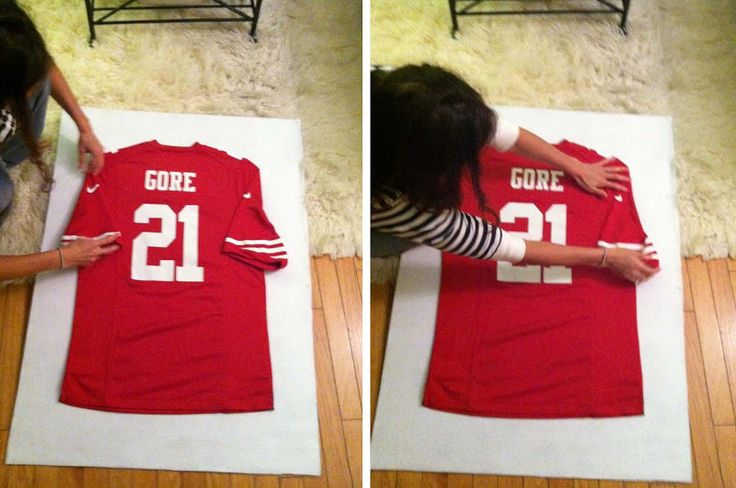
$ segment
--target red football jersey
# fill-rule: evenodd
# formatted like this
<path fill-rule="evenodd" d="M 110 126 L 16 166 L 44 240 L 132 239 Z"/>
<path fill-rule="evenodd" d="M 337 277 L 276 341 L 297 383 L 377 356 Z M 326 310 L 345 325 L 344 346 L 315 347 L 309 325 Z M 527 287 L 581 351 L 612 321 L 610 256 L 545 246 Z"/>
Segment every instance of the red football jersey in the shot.
<path fill-rule="evenodd" d="M 106 154 L 106 164 L 99 176 L 87 175 L 63 241 L 121 231 L 121 249 L 89 267 L 79 269 L 73 328 L 60 402 L 100 410 L 137 413 L 186 413 L 259 411 L 273 409 L 272 382 L 267 331 L 264 270 L 283 268 L 287 263 L 285 247 L 262 208 L 259 169 L 251 162 L 198 143 L 188 147 L 171 147 L 151 141 Z"/>
<path fill-rule="evenodd" d="M 525 418 L 601 417 L 643 414 L 642 378 L 638 345 L 635 285 L 616 277 L 608 268 L 523 265 L 478 260 L 444 253 L 435 336 L 423 404 L 429 408 L 474 415 Z M 609 191 L 605 200 L 588 193 L 561 172 L 511 154 L 485 149 L 482 154 L 482 187 L 488 201 L 486 205 L 498 212 L 502 228 L 528 240 L 542 240 L 575 246 L 644 249 L 656 266 L 658 261 L 641 224 L 630 192 Z M 586 163 L 604 159 L 593 151 L 565 140 L 556 147 Z M 464 182 L 462 210 L 494 220 L 492 216 L 481 211 L 468 180 Z"/>

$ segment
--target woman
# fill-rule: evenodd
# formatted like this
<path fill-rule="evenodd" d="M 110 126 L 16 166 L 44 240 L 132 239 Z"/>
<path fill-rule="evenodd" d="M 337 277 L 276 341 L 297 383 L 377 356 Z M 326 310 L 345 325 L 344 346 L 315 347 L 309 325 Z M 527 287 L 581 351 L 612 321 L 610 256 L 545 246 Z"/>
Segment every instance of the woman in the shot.
<path fill-rule="evenodd" d="M 607 165 L 608 159 L 587 165 L 565 154 L 532 133 L 497 118 L 478 93 L 457 76 L 438 67 L 409 65 L 393 71 L 374 70 L 371 75 L 371 188 L 372 256 L 381 257 L 395 254 L 421 243 L 446 251 L 477 258 L 533 264 L 571 266 L 575 265 L 606 266 L 623 278 L 635 282 L 646 280 L 659 270 L 647 264 L 641 252 L 624 249 L 585 248 L 521 239 L 478 217 L 468 215 L 459 210 L 461 176 L 467 170 L 481 208 L 485 208 L 485 196 L 481 190 L 479 153 L 484 145 L 489 144 L 499 151 L 510 151 L 524 157 L 547 163 L 571 176 L 586 191 L 604 198 L 607 190 L 627 191 L 621 182 L 629 181 L 624 168 Z"/>
<path fill-rule="evenodd" d="M 88 120 L 81 110 L 65 79 L 49 54 L 42 38 L 31 20 L 24 11 L 13 2 L 0 0 L 0 97 L 0 227 L 8 214 L 13 195 L 13 184 L 6 170 L 28 159 L 42 171 L 47 182 L 51 179 L 43 162 L 40 138 L 44 126 L 49 94 L 73 118 L 79 130 L 78 154 L 80 166 L 97 175 L 104 165 L 104 150 L 94 133 Z M 104 255 L 115 250 L 117 246 L 111 244 L 114 239 L 106 239 L 81 241 L 61 250 L 22 256 L 0 256 L 0 280 L 14 278 L 50 269 L 89 264 Z"/>

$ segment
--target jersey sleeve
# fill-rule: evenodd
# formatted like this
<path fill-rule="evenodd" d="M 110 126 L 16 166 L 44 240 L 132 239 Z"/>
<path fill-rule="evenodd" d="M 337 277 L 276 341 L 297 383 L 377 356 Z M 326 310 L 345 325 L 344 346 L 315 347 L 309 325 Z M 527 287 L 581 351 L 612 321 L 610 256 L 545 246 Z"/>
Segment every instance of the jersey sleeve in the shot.
<path fill-rule="evenodd" d="M 69 243 L 80 238 L 102 238 L 119 230 L 114 227 L 108 207 L 109 194 L 113 189 L 108 186 L 102 176 L 88 174 L 80 191 L 76 205 L 69 223 L 61 239 L 63 243 Z"/>
<path fill-rule="evenodd" d="M 259 170 L 254 167 L 252 176 L 247 184 L 224 241 L 222 251 L 238 260 L 264 270 L 274 270 L 286 267 L 288 260 L 286 249 L 282 240 L 262 208 L 262 202 Z"/>
<path fill-rule="evenodd" d="M 598 242 L 598 247 L 611 248 L 623 248 L 644 252 L 647 262 L 654 267 L 659 267 L 659 259 L 651 240 L 647 235 L 640 221 L 634 202 L 630 186 L 628 192 L 609 191 L 607 198 L 611 199 L 611 207 L 601 232 Z"/>

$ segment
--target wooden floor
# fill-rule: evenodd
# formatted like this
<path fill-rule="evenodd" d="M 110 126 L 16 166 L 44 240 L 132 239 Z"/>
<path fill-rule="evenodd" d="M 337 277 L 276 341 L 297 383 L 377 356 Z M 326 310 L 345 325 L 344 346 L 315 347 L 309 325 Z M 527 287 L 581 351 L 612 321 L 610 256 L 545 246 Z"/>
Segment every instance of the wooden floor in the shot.
<path fill-rule="evenodd" d="M 23 487 L 54 488 L 103 487 L 108 488 L 200 488 L 344 488 L 361 486 L 361 307 L 362 260 L 349 258 L 333 261 L 326 257 L 312 259 L 312 274 L 315 351 L 318 403 L 322 452 L 322 475 L 318 477 L 288 477 L 239 475 L 191 472 L 28 466 L 9 466 L 4 464 L 5 452 L 17 385 L 23 342 L 32 288 L 26 284 L 0 289 L 0 461 L 0 488 Z"/>
<path fill-rule="evenodd" d="M 529 487 L 570 488 L 671 488 L 685 486 L 708 488 L 736 488 L 736 301 L 736 260 L 716 260 L 708 262 L 695 258 L 682 261 L 684 288 L 685 332 L 690 418 L 693 452 L 694 484 L 662 483 L 627 483 L 607 481 L 538 478 L 532 477 L 486 476 L 386 471 L 371 471 L 371 487 L 402 488 L 416 487 L 479 488 Z M 393 291 L 392 286 L 371 286 L 371 411 L 374 416 L 378 392 Z"/>

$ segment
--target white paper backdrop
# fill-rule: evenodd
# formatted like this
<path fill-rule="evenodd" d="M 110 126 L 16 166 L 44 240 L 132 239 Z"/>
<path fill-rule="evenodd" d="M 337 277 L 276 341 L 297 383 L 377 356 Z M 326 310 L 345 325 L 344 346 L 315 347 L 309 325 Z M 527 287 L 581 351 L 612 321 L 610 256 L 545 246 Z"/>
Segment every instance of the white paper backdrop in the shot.
<path fill-rule="evenodd" d="M 635 199 L 643 225 L 658 251 L 662 270 L 655 278 L 637 287 L 638 326 L 644 381 L 645 415 L 625 418 L 540 420 L 483 418 L 452 414 L 420 407 L 432 346 L 440 276 L 440 253 L 425 246 L 403 254 L 394 299 L 377 411 L 372 435 L 371 462 L 373 469 L 484 473 L 602 479 L 691 481 L 691 463 L 684 344 L 684 328 L 678 215 L 676 211 L 671 118 L 663 117 L 503 107 L 496 107 L 500 115 L 554 143 L 564 138 L 596 150 L 604 156 L 617 156 L 629 166 Z"/>
<path fill-rule="evenodd" d="M 226 151 L 234 157 L 251 159 L 260 169 L 265 210 L 279 232 L 289 252 L 289 266 L 266 276 L 268 323 L 273 374 L 275 410 L 267 412 L 235 414 L 163 415 L 122 414 L 76 408 L 57 402 L 69 343 L 76 285 L 76 270 L 39 275 L 34 290 L 20 380 L 7 452 L 7 464 L 63 465 L 281 474 L 320 474 L 320 453 L 314 365 L 308 243 L 302 169 L 302 150 L 299 120 L 290 120 L 84 109 L 107 151 L 154 139 L 164 144 L 186 146 L 198 142 Z M 62 120 L 55 170 L 55 185 L 51 195 L 42 249 L 55 248 L 71 213 L 84 177 L 76 168 L 77 129 L 65 114 Z"/>

